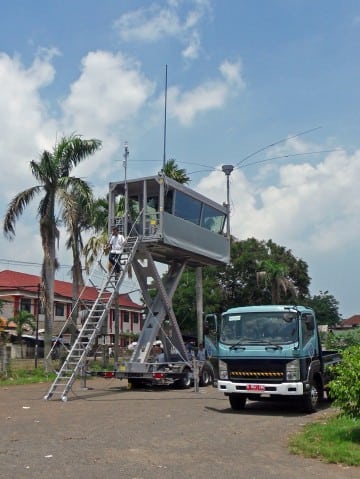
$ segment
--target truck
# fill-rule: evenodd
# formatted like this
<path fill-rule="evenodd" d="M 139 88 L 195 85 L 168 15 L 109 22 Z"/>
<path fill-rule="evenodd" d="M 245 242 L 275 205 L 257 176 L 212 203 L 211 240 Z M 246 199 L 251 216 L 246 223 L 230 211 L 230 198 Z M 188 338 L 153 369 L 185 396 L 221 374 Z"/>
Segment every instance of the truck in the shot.
<path fill-rule="evenodd" d="M 221 315 L 221 319 L 214 315 L 206 315 L 204 328 L 207 338 L 216 352 L 213 356 L 215 367 L 217 388 L 229 398 L 230 405 L 233 410 L 244 410 L 247 400 L 261 400 L 267 398 L 297 399 L 304 411 L 312 413 L 316 411 L 328 390 L 328 385 L 331 378 L 331 367 L 341 361 L 341 355 L 335 351 L 327 351 L 322 348 L 315 312 L 308 307 L 283 305 L 264 305 L 260 306 L 242 306 L 229 309 Z"/>
<path fill-rule="evenodd" d="M 177 351 L 172 350 L 169 356 L 163 355 L 164 356 L 161 360 L 157 359 L 152 354 L 148 357 L 145 371 L 133 371 L 133 367 L 129 367 L 126 363 L 120 365 L 119 370 L 114 372 L 114 377 L 121 379 L 127 379 L 130 387 L 135 388 L 145 386 L 173 386 L 180 389 L 186 389 L 191 387 L 195 382 L 204 387 L 213 384 L 215 374 L 210 360 L 197 360 L 196 355 L 184 357 Z M 154 348 L 156 351 L 156 344 Z"/>

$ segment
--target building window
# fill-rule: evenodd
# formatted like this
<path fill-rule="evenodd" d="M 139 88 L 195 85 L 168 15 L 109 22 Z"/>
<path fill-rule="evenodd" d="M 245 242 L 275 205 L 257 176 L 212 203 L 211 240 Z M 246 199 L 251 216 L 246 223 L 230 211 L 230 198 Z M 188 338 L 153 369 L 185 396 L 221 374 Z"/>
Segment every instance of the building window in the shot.
<path fill-rule="evenodd" d="M 62 303 L 55 303 L 55 316 L 65 317 L 64 316 L 64 304 Z"/>
<path fill-rule="evenodd" d="M 31 299 L 29 298 L 21 298 L 20 305 L 20 311 L 29 311 L 27 312 L 31 313 Z"/>
<path fill-rule="evenodd" d="M 123 314 L 123 321 L 125 322 L 129 322 L 129 313 L 128 311 L 124 311 Z"/>
<path fill-rule="evenodd" d="M 136 324 L 139 322 L 139 317 L 138 313 L 134 312 L 136 313 L 133 313 L 133 323 Z"/>

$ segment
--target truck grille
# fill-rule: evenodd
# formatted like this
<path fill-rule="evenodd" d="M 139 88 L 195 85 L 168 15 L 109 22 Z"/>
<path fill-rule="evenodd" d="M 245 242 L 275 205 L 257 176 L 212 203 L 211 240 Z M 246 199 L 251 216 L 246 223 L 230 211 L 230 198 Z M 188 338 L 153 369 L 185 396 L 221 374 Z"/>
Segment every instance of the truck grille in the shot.
<path fill-rule="evenodd" d="M 284 375 L 283 376 L 283 372 L 269 371 L 231 371 L 230 374 L 230 379 L 239 380 L 239 379 L 254 380 L 262 380 L 266 379 L 277 380 L 282 380 Z"/>
<path fill-rule="evenodd" d="M 248 382 L 262 382 L 279 383 L 285 380 L 286 359 L 273 359 L 265 361 L 261 359 L 244 359 L 242 360 L 228 360 L 228 368 L 229 378 L 235 382 L 245 381 Z"/>

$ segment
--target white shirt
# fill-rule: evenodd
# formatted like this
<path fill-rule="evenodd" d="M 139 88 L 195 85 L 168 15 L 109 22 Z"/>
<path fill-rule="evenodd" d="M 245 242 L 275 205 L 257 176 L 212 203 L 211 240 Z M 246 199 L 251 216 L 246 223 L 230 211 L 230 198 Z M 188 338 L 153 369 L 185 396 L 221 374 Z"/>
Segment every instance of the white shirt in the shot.
<path fill-rule="evenodd" d="M 112 235 L 112 236 L 109 242 L 111 246 L 111 250 L 110 252 L 114 254 L 121 254 L 123 251 L 123 244 L 125 240 L 123 235 L 119 234 L 115 235 Z"/>

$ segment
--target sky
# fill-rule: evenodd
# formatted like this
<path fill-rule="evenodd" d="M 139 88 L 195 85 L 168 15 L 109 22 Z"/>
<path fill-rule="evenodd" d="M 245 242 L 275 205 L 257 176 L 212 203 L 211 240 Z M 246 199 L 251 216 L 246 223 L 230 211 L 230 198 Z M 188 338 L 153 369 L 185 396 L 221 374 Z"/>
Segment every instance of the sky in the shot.
<path fill-rule="evenodd" d="M 72 173 L 90 182 L 97 197 L 106 195 L 110 181 L 122 181 L 124 177 L 123 157 L 125 141 L 129 147 L 127 178 L 155 175 L 162 168 L 163 157 L 175 159 L 179 167 L 185 168 L 191 179 L 190 187 L 221 203 L 226 202 L 226 178 L 220 167 L 226 163 L 235 167 L 230 177 L 231 231 L 238 240 L 254 237 L 260 240 L 271 239 L 308 263 L 312 295 L 327 291 L 339 301 L 339 311 L 344 319 L 360 312 L 359 294 L 360 180 L 360 3 L 356 0 L 225 0 L 35 0 L 0 0 L 0 212 L 3 219 L 10 201 L 17 193 L 37 184 L 29 169 L 30 160 L 37 160 L 45 149 L 51 150 L 60 138 L 73 133 L 102 140 L 102 149 L 79 165 Z M 42 251 L 36 212 L 40 195 L 16 222 L 16 239 L 11 242 L 0 235 L 0 268 L 40 274 Z M 56 278 L 69 281 L 71 258 L 64 246 L 65 235 L 62 231 L 58 254 L 61 266 Z M 166 70 L 167 74 L 166 142 L 164 138 Z"/>

